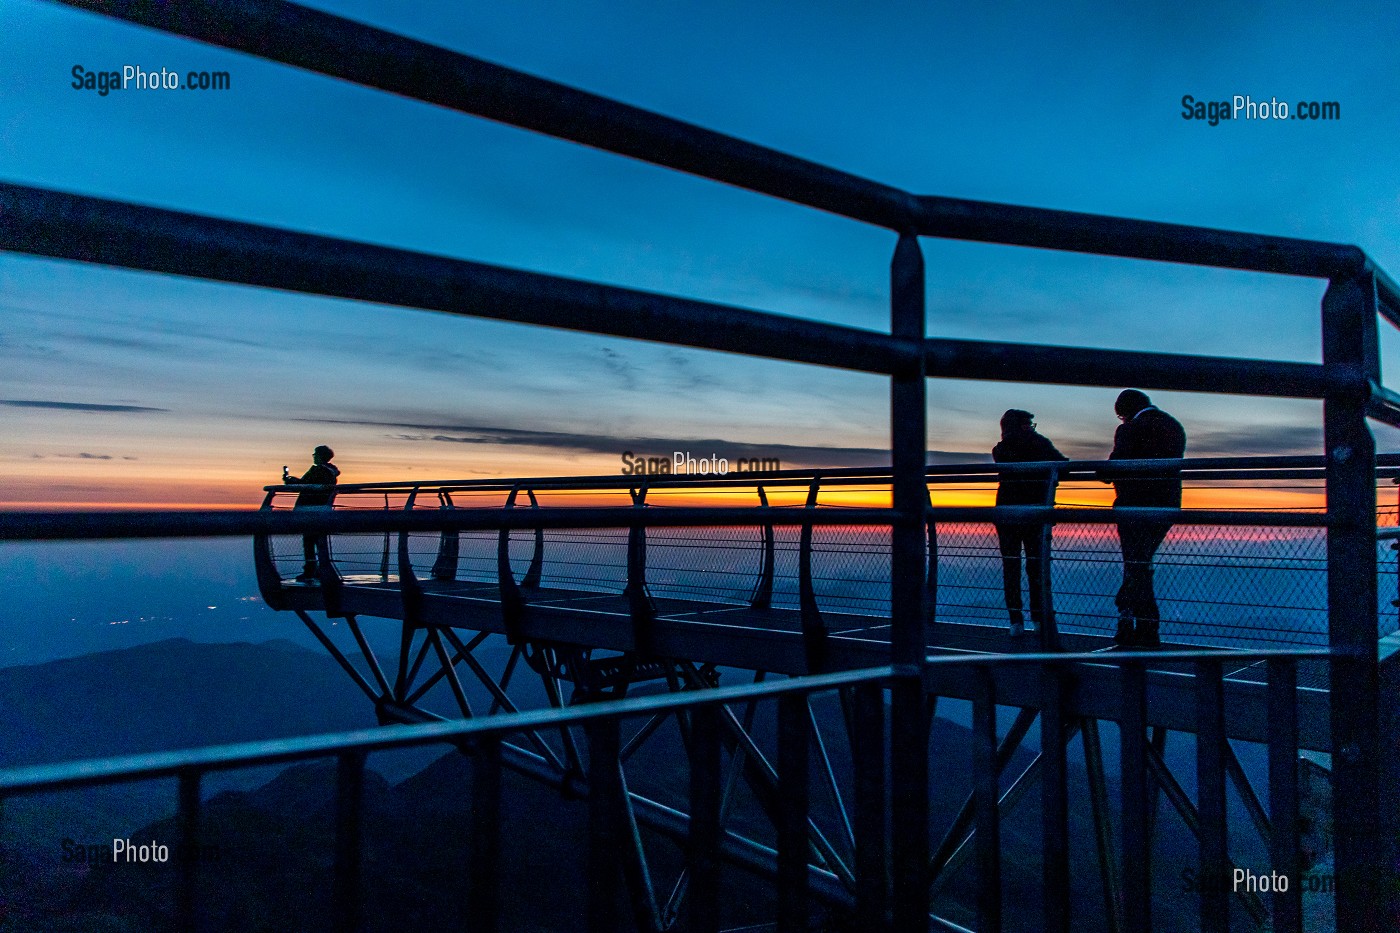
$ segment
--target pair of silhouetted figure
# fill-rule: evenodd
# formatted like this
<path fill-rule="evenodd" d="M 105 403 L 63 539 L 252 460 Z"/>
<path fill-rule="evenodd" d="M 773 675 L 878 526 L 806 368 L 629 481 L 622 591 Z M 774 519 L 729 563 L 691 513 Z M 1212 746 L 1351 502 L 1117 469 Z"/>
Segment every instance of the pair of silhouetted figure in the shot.
<path fill-rule="evenodd" d="M 313 465 L 299 478 L 293 479 L 285 465 L 283 469 L 283 483 L 289 485 L 310 485 L 318 487 L 335 487 L 340 472 L 338 468 L 329 462 L 334 458 L 334 450 L 322 444 L 313 450 Z M 304 551 L 304 570 L 296 579 L 306 583 L 317 579 L 318 553 L 329 563 L 328 538 L 324 535 L 305 535 L 303 539 Z M 299 492 L 294 508 L 330 508 L 334 498 L 334 489 L 318 488 Z"/>
<path fill-rule="evenodd" d="M 1123 579 L 1114 601 L 1119 612 L 1115 643 L 1152 648 L 1160 644 L 1160 614 L 1155 597 L 1152 562 L 1172 523 L 1149 520 L 1125 520 L 1116 523 L 1123 560 Z M 1021 555 L 1024 550 L 1031 620 L 1038 628 L 1045 623 L 1042 590 L 1042 553 L 1051 533 L 1049 524 L 1034 522 L 998 522 L 996 527 L 1003 568 L 1004 591 L 1013 636 L 1024 632 L 1021 586 Z M 1152 404 L 1145 393 L 1129 388 L 1118 395 L 1114 411 L 1122 422 L 1116 432 L 1110 460 L 1180 459 L 1185 453 L 1185 432 L 1178 421 Z M 1064 461 L 1068 459 L 1035 430 L 1034 416 L 1024 410 L 1010 409 L 1001 418 L 1002 441 L 993 448 L 993 460 L 1004 463 Z M 1143 475 L 1127 475 L 1111 480 L 1116 489 L 1114 508 L 1179 508 L 1181 504 L 1181 471 L 1174 469 Z M 1007 472 L 1000 479 L 996 505 L 1054 505 L 1054 476 Z"/>

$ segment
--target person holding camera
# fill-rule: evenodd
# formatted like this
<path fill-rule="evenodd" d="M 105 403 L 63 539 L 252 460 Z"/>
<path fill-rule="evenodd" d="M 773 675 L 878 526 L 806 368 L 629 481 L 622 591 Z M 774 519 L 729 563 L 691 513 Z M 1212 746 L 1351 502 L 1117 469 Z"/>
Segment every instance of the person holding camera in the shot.
<path fill-rule="evenodd" d="M 294 508 L 330 509 L 335 495 L 334 488 L 340 474 L 339 468 L 329 462 L 334 458 L 334 451 L 325 444 L 314 448 L 312 466 L 299 478 L 293 478 L 285 464 L 283 468 L 283 483 L 292 486 L 302 485 L 318 487 L 299 491 Z M 296 579 L 301 582 L 310 582 L 317 579 L 318 551 L 328 562 L 330 558 L 328 540 L 325 535 L 303 535 L 304 570 Z"/>

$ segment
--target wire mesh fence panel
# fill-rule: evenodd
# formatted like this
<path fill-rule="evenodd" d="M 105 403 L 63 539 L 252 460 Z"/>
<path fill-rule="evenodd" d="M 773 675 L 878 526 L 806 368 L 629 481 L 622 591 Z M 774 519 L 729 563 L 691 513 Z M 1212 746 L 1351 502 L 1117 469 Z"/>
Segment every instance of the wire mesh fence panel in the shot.
<path fill-rule="evenodd" d="M 1326 536 L 1322 528 L 1174 525 L 1154 554 L 1151 573 L 1164 639 L 1179 643 L 1243 647 L 1324 645 L 1327 641 Z M 649 527 L 645 534 L 645 578 L 650 596 L 740 606 L 752 601 L 765 569 L 764 526 L 757 524 L 707 527 Z M 1020 589 L 1019 605 L 1030 609 L 1032 581 L 1025 552 L 1007 562 L 992 522 L 937 524 L 937 621 L 1002 627 L 1008 620 L 1008 585 Z M 400 533 L 336 534 L 329 541 L 337 572 L 350 582 L 397 582 L 401 553 L 416 576 L 488 584 L 499 580 L 499 531 L 465 530 L 455 534 L 427 531 Z M 1065 522 L 1052 529 L 1052 600 L 1061 632 L 1111 635 L 1116 625 L 1124 562 L 1116 526 Z M 811 529 L 810 586 L 823 614 L 884 618 L 890 616 L 890 534 L 883 526 L 817 525 Z M 539 555 L 538 589 L 617 595 L 628 586 L 629 531 L 625 528 L 545 530 L 537 552 L 534 529 L 518 527 L 509 533 L 509 563 L 517 581 L 524 581 Z M 1228 499 L 1241 509 L 1271 507 L 1319 514 L 1326 504 L 1320 479 L 1251 482 L 1188 480 L 1187 503 L 1215 509 Z M 789 524 L 773 527 L 771 607 L 795 610 L 802 604 L 802 526 Z M 1377 545 L 1378 628 L 1382 636 L 1400 630 L 1400 551 L 1386 539 Z M 422 487 L 412 492 L 414 512 L 443 508 L 495 511 L 506 502 L 503 491 Z M 991 504 L 997 477 L 989 473 L 984 480 L 959 478 L 956 484 L 931 484 L 934 502 Z M 630 503 L 626 490 L 540 490 L 533 501 L 547 507 Z M 348 492 L 337 497 L 336 510 L 402 510 L 409 505 L 410 490 Z M 304 536 L 279 534 L 270 540 L 275 565 L 285 579 L 305 574 Z M 1059 505 L 1105 506 L 1111 502 L 1112 489 L 1101 482 L 1062 484 Z M 1377 482 L 1377 522 L 1382 528 L 1400 524 L 1400 492 L 1388 479 Z M 651 489 L 646 514 L 655 519 L 669 505 L 685 506 L 696 489 Z M 800 522 L 805 486 L 769 487 L 769 501 Z M 753 486 L 708 491 L 713 505 L 742 506 L 760 501 Z M 273 508 L 292 508 L 295 493 L 276 495 Z M 841 506 L 824 504 L 827 497 L 840 500 L 837 488 L 823 491 L 823 511 Z M 534 507 L 523 490 L 516 496 L 516 509 Z M 869 496 L 876 487 L 858 486 L 845 492 Z"/>
<path fill-rule="evenodd" d="M 541 588 L 579 591 L 620 594 L 627 586 L 627 529 L 594 529 L 547 530 L 544 535 Z M 520 533 L 515 536 L 533 541 L 532 534 Z M 513 563 L 520 568 L 526 566 L 513 558 Z"/>
<path fill-rule="evenodd" d="M 654 528 L 648 530 L 646 545 L 646 573 L 649 593 L 655 597 L 696 599 L 725 604 L 745 604 L 750 600 L 763 565 L 762 529 L 755 527 L 697 529 Z"/>
<path fill-rule="evenodd" d="M 890 616 L 890 533 L 888 528 L 857 526 L 814 527 L 812 534 L 812 567 L 813 589 L 819 606 L 823 612 L 883 616 Z"/>

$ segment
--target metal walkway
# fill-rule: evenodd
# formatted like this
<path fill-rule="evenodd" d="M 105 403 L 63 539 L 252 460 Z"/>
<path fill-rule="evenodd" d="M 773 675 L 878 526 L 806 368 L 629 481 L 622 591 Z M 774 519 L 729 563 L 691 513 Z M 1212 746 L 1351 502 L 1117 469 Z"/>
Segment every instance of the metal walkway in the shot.
<path fill-rule="evenodd" d="M 303 569 L 301 539 L 258 538 L 255 554 L 263 597 L 271 608 L 296 611 L 378 706 L 411 707 L 435 629 L 454 630 L 449 640 L 466 655 L 502 639 L 531 657 L 562 657 L 552 672 L 582 695 L 623 694 L 638 684 L 674 677 L 674 664 L 791 676 L 879 666 L 889 655 L 888 538 L 863 526 L 803 523 L 814 515 L 839 522 L 841 501 L 889 490 L 887 471 L 854 470 L 727 477 L 565 478 L 341 486 L 336 509 L 491 515 L 548 510 L 550 502 L 595 503 L 622 496 L 650 520 L 663 524 L 675 504 L 698 500 L 791 502 L 783 516 L 747 527 L 588 529 L 336 535 L 313 580 L 297 579 Z M 1112 650 L 1112 595 L 1120 566 L 1114 534 L 1104 526 L 1075 524 L 1073 512 L 1058 514 L 1045 561 L 1050 624 L 1015 638 L 1007 631 L 999 552 L 986 522 L 929 522 L 925 644 L 927 655 L 1059 652 L 1087 654 Z M 1326 619 L 1322 566 L 1301 553 L 1321 546 L 1306 527 L 1278 529 L 1240 524 L 1271 521 L 1239 512 L 1230 527 L 1182 525 L 1183 545 L 1168 543 L 1158 559 L 1177 575 L 1158 573 L 1163 607 L 1197 612 L 1195 620 L 1164 622 L 1164 650 L 1320 646 L 1306 625 Z M 1188 491 L 1238 487 L 1317 491 L 1321 458 L 1239 458 L 1182 461 Z M 1241 661 L 1223 669 L 1230 738 L 1261 742 L 1267 740 L 1267 677 L 1261 662 Z M 1155 727 L 1191 733 L 1196 713 L 1192 664 L 1164 662 L 1147 666 L 1148 722 Z M 394 678 L 386 677 L 364 638 L 337 647 L 309 614 L 397 621 L 403 651 Z M 1301 747 L 1329 752 L 1326 664 L 1302 660 L 1297 671 Z M 1121 717 L 1117 664 L 1080 665 L 1074 715 L 1115 722 Z M 981 494 L 989 501 L 1000 471 L 990 464 L 930 467 L 929 502 Z M 1038 467 L 1061 470 L 1059 497 L 1072 501 L 1103 488 L 1100 475 L 1114 463 L 1074 463 Z M 997 695 L 1006 706 L 1035 707 L 1041 685 L 1010 669 L 998 673 Z M 977 687 L 964 670 L 934 668 L 929 687 L 940 696 L 972 700 Z M 271 486 L 263 507 L 280 511 L 291 503 L 297 487 Z M 1231 610 L 1270 619 L 1244 632 L 1227 621 Z M 1261 586 L 1285 593 L 1284 605 L 1261 604 Z M 1381 590 L 1393 592 L 1394 563 L 1383 564 Z M 1387 458 L 1379 464 L 1378 483 L 1400 472 Z M 1172 597 L 1210 589 L 1210 600 Z M 437 681 L 446 679 L 448 665 L 436 656 Z M 1317 518 L 1303 510 L 1290 518 L 1301 524 Z M 1396 624 L 1392 613 L 1380 621 L 1387 635 Z M 506 693 L 498 676 L 492 692 Z"/>

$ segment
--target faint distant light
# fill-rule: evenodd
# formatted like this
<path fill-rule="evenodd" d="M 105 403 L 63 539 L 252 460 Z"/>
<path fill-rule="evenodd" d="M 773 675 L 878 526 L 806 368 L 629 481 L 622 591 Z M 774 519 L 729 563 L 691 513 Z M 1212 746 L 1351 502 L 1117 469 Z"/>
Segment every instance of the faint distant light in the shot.
<path fill-rule="evenodd" d="M 207 609 L 212 610 L 217 609 L 217 606 L 215 606 L 211 605 L 207 607 Z"/>

